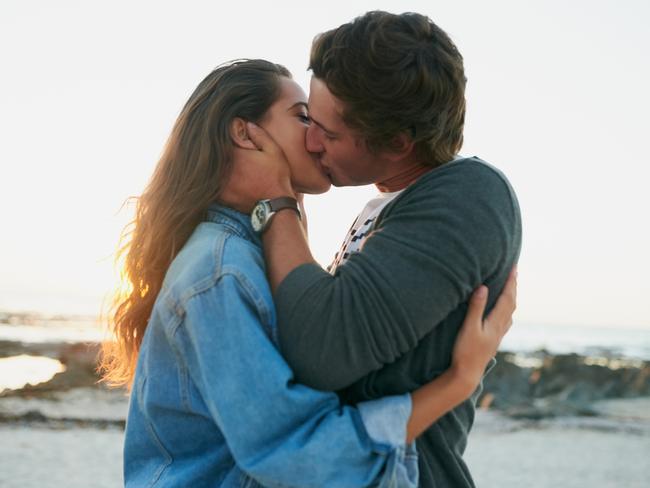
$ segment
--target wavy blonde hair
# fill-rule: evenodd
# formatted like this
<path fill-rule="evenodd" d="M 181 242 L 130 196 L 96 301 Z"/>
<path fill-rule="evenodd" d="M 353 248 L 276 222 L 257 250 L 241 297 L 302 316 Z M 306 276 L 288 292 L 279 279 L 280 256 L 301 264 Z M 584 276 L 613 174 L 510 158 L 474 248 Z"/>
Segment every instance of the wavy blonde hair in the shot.
<path fill-rule="evenodd" d="M 109 329 L 113 338 L 103 343 L 98 368 L 104 382 L 111 386 L 131 386 L 135 372 L 139 349 L 153 308 L 168 267 L 203 218 L 209 205 L 217 200 L 230 172 L 233 147 L 229 132 L 232 120 L 237 117 L 255 122 L 259 122 L 280 93 L 280 77 L 291 77 L 288 70 L 282 66 L 262 60 L 237 60 L 218 67 L 201 82 L 189 98 L 175 123 L 162 155 L 143 194 L 134 198 L 136 204 L 134 220 L 123 230 L 116 259 L 123 262 L 122 276 L 123 282 L 114 296 L 109 314 Z"/>

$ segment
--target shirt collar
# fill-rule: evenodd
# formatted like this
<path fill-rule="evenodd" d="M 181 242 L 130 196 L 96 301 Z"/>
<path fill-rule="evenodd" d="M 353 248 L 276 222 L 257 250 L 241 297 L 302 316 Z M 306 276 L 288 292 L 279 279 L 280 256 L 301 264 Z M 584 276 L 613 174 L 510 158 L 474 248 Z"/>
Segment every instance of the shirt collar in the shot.
<path fill-rule="evenodd" d="M 262 247 L 261 239 L 259 234 L 253 230 L 249 214 L 245 214 L 231 208 L 223 206 L 214 202 L 209 206 L 206 214 L 205 221 L 208 221 L 221 224 L 225 226 L 235 234 L 253 243 L 257 246 Z"/>

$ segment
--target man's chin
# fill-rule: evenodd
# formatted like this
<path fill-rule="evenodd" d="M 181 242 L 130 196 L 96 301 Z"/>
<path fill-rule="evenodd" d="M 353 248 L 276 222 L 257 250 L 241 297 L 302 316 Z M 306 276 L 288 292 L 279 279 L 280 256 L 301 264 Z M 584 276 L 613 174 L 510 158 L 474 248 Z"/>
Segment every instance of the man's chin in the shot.
<path fill-rule="evenodd" d="M 342 180 L 334 174 L 328 171 L 327 171 L 326 175 L 329 180 L 330 181 L 332 186 L 339 188 L 353 186 L 361 186 L 348 181 Z"/>
<path fill-rule="evenodd" d="M 321 195 L 326 193 L 330 190 L 332 185 L 328 185 L 325 187 L 321 187 L 317 189 L 310 189 L 312 190 L 302 192 L 302 193 L 312 195 Z"/>
<path fill-rule="evenodd" d="M 347 186 L 341 182 L 335 177 L 330 173 L 327 173 L 327 177 L 329 180 L 331 184 L 331 186 L 338 187 L 342 187 Z"/>
<path fill-rule="evenodd" d="M 350 181 L 344 181 L 336 180 L 330 177 L 330 180 L 332 184 L 332 186 L 339 188 L 349 187 L 364 186 L 372 183 L 358 183 Z"/>
<path fill-rule="evenodd" d="M 328 178 L 327 182 L 326 180 L 317 184 L 306 186 L 294 186 L 294 190 L 300 193 L 312 195 L 319 195 L 328 192 L 331 188 L 332 185 Z"/>

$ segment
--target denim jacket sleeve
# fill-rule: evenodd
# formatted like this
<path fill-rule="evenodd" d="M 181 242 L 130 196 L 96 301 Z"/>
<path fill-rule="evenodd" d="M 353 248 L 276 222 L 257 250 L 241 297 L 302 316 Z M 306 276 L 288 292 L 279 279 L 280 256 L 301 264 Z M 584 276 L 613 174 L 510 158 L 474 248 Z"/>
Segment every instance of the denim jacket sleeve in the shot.
<path fill-rule="evenodd" d="M 411 412 L 411 395 L 395 396 L 360 404 L 358 408 L 342 407 L 334 393 L 317 391 L 293 382 L 293 374 L 262 326 L 264 301 L 242 274 L 226 273 L 211 287 L 187 300 L 184 306 L 184 319 L 172 334 L 186 362 L 189 374 L 216 423 L 223 434 L 236 462 L 241 469 L 262 484 L 269 487 L 308 486 L 320 487 L 393 486 L 416 487 L 418 479 L 414 447 L 405 445 L 406 425 Z"/>

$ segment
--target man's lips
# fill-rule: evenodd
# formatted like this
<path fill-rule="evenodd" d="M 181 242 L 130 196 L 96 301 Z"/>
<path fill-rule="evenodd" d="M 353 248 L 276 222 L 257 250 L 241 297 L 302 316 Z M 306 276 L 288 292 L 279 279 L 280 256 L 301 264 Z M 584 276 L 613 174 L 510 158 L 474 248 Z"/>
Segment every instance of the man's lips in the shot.
<path fill-rule="evenodd" d="M 322 159 L 319 155 L 315 159 L 316 162 L 321 171 L 322 172 L 328 176 L 330 175 L 330 171 L 328 167 L 327 166 L 323 164 Z"/>

